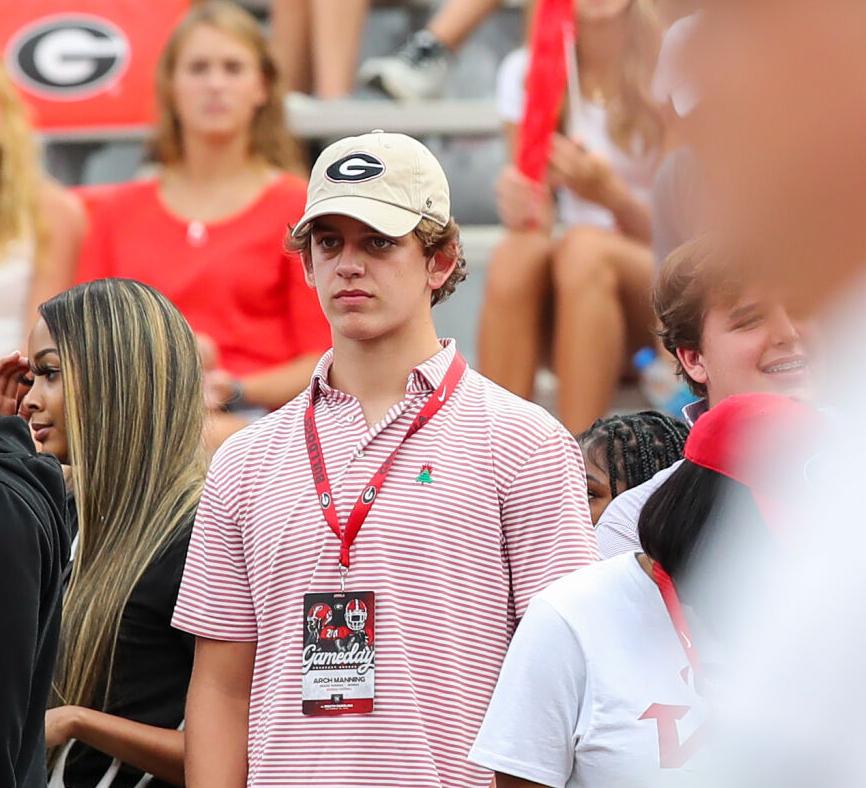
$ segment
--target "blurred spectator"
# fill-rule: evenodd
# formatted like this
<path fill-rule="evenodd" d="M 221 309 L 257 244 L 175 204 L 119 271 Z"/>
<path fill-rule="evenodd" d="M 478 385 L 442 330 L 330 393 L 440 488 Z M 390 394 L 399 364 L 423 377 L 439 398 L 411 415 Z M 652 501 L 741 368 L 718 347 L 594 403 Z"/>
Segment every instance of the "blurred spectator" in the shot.
<path fill-rule="evenodd" d="M 702 15 L 698 12 L 677 19 L 666 33 L 663 39 L 657 67 L 652 84 L 652 96 L 660 107 L 665 119 L 667 154 L 658 169 L 652 191 L 652 240 L 656 260 L 659 264 L 677 248 L 698 235 L 706 212 L 698 163 L 689 144 L 689 134 L 694 125 L 699 103 L 699 93 L 689 66 L 688 50 L 699 31 Z M 684 11 L 691 3 L 680 3 L 676 6 Z"/>
<path fill-rule="evenodd" d="M 651 479 L 655 474 L 680 460 L 689 428 L 681 421 L 655 411 L 644 411 L 634 414 L 616 415 L 596 421 L 589 429 L 577 437 L 585 462 L 587 477 L 587 487 L 593 524 L 597 524 L 608 504 L 620 494 Z"/>
<path fill-rule="evenodd" d="M 449 57 L 490 13 L 500 5 L 501 0 L 446 0 L 423 30 L 415 32 L 399 51 L 391 56 L 370 59 L 362 64 L 359 74 L 360 81 L 381 90 L 395 99 L 408 100 L 435 98 L 442 94 L 447 74 Z"/>
<path fill-rule="evenodd" d="M 307 93 L 323 99 L 339 98 L 350 94 L 354 86 L 359 49 L 370 0 L 272 0 L 271 23 L 273 53 L 289 91 Z"/>
<path fill-rule="evenodd" d="M 173 32 L 160 63 L 157 82 L 160 116 L 152 149 L 160 167 L 154 179 L 92 190 L 86 194 L 91 222 L 79 270 L 80 281 L 109 276 L 130 277 L 152 285 L 168 296 L 182 311 L 207 348 L 206 400 L 212 411 L 209 436 L 214 444 L 247 422 L 252 415 L 279 407 L 307 386 L 315 362 L 330 343 L 330 334 L 314 292 L 305 284 L 300 260 L 282 250 L 286 225 L 296 222 L 303 210 L 306 184 L 283 169 L 292 164 L 292 147 L 286 131 L 276 70 L 255 18 L 230 2 L 211 2 L 195 7 Z M 237 413 L 222 413 L 229 406 Z"/>
<path fill-rule="evenodd" d="M 0 356 L 20 348 L 35 314 L 35 306 L 71 284 L 84 228 L 83 210 L 77 200 L 41 173 L 32 130 L 26 116 L 26 110 L 5 69 L 0 62 L 0 200 Z"/>
<path fill-rule="evenodd" d="M 862 663 L 866 633 L 862 602 L 866 577 L 862 491 L 862 459 L 866 433 L 864 417 L 866 302 L 866 225 L 862 219 L 866 195 L 866 100 L 866 3 L 766 0 L 707 4 L 707 20 L 697 48 L 704 99 L 698 152 L 713 189 L 713 208 L 728 233 L 742 235 L 759 250 L 755 262 L 773 284 L 791 290 L 801 308 L 821 308 L 829 329 L 824 389 L 835 406 L 831 426 L 812 434 L 817 459 L 806 480 L 779 457 L 776 462 L 787 472 L 786 496 L 797 504 L 800 515 L 785 523 L 786 561 L 769 569 L 756 562 L 737 569 L 770 581 L 751 600 L 747 635 L 729 662 L 737 686 L 726 689 L 725 729 L 728 747 L 699 783 L 750 788 L 776 786 L 858 786 L 866 784 L 866 763 L 858 746 L 864 731 L 862 710 L 866 702 Z"/>
<path fill-rule="evenodd" d="M 658 30 L 650 3 L 645 0 L 617 0 L 600 4 L 581 4 L 577 51 L 582 99 L 564 122 L 566 134 L 557 135 L 553 142 L 548 183 L 538 187 L 510 165 L 503 171 L 498 184 L 499 211 L 508 233 L 493 253 L 480 329 L 479 354 L 481 371 L 519 395 L 530 398 L 543 344 L 546 303 L 553 296 L 553 368 L 559 379 L 558 415 L 572 432 L 582 431 L 607 409 L 630 354 L 651 342 L 652 316 L 649 293 L 653 274 L 648 197 L 663 138 L 662 120 L 648 95 L 658 44 Z M 499 82 L 499 104 L 512 150 L 524 103 L 523 84 L 528 62 L 527 50 L 519 50 L 503 63 Z M 554 235 L 555 218 L 567 229 L 561 238 Z"/>
<path fill-rule="evenodd" d="M 153 289 L 129 280 L 106 280 L 75 287 L 44 303 L 29 340 L 32 385 L 21 406 L 45 451 L 71 467 L 77 530 L 71 576 L 63 602 L 60 655 L 55 675 L 55 706 L 44 714 L 47 747 L 64 747 L 50 785 L 83 788 L 104 785 L 161 788 L 183 784 L 184 736 L 179 730 L 193 659 L 193 640 L 170 626 L 195 511 L 206 472 L 201 440 L 203 414 L 201 373 L 194 334 L 177 310 Z M 144 771 L 154 775 L 154 780 L 142 784 Z M 113 782 L 106 774 L 120 767 Z"/>
<path fill-rule="evenodd" d="M 0 358 L 0 539 L 0 630 L 3 634 L 0 663 L 0 785 L 10 788 L 42 788 L 46 785 L 44 715 L 49 696 L 60 632 L 62 574 L 70 551 L 64 511 L 66 495 L 61 467 L 54 458 L 37 455 L 25 422 L 17 416 L 19 379 L 27 370 L 27 362 L 18 352 Z"/>
<path fill-rule="evenodd" d="M 866 9 L 861 3 L 810 3 L 805 0 L 763 0 L 759 3 L 737 1 L 705 4 L 705 19 L 690 50 L 693 75 L 703 97 L 693 131 L 694 147 L 712 196 L 712 218 L 729 233 L 738 233 L 760 252 L 756 256 L 775 284 L 786 284 L 804 303 L 813 304 L 849 289 L 851 270 L 859 271 L 866 257 L 866 223 L 862 222 L 866 165 L 864 79 L 863 14 Z"/>

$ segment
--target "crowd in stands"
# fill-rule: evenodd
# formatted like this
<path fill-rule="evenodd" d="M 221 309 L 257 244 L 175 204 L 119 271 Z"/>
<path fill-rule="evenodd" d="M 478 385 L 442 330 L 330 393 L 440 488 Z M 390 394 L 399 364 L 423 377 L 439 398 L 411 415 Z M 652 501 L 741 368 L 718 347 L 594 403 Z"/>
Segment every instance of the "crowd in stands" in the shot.
<path fill-rule="evenodd" d="M 130 183 L 64 189 L 41 170 L 24 104 L 0 67 L 0 599 L 0 696 L 0 785 L 15 788 L 318 786 L 325 788 L 509 788 L 648 785 L 673 772 L 701 786 L 713 706 L 709 675 L 723 658 L 726 624 L 715 600 L 732 595 L 737 577 L 709 570 L 719 539 L 770 557 L 785 495 L 758 471 L 774 461 L 763 434 L 807 435 L 823 430 L 814 365 L 816 321 L 767 265 L 751 224 L 729 207 L 714 217 L 709 207 L 725 156 L 706 136 L 720 110 L 704 97 L 719 41 L 696 56 L 714 10 L 692 0 L 582 0 L 573 4 L 579 34 L 566 59 L 574 65 L 541 183 L 521 173 L 517 160 L 531 56 L 529 38 L 501 63 L 495 96 L 510 162 L 494 177 L 502 233 L 487 261 L 476 370 L 435 329 L 431 310 L 456 292 L 468 273 L 446 173 L 426 145 L 405 135 L 364 129 L 317 152 L 290 138 L 285 119 L 285 91 L 341 99 L 361 83 L 398 101 L 420 101 L 441 95 L 452 54 L 500 4 L 497 0 L 446 0 L 396 54 L 358 63 L 369 0 L 271 0 L 268 28 L 233 0 L 196 1 L 168 38 L 155 75 L 157 110 L 146 171 Z M 617 411 L 618 394 L 635 380 L 633 355 L 651 346 L 695 400 L 681 413 Z M 553 414 L 533 402 L 539 370 L 548 368 L 558 380 Z M 528 31 L 543 0 L 526 3 Z M 809 457 L 792 448 L 786 459 L 800 468 Z"/>

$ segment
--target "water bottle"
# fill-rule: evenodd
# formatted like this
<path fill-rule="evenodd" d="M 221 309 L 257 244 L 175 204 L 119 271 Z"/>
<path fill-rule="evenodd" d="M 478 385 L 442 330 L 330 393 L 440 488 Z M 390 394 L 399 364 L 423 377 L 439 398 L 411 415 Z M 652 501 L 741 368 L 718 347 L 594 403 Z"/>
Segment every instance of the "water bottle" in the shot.
<path fill-rule="evenodd" d="M 698 399 L 689 389 L 687 385 L 676 375 L 672 366 L 661 359 L 652 347 L 644 347 L 634 355 L 633 364 L 639 374 L 639 389 L 654 409 L 677 418 L 682 418 L 682 409 Z"/>

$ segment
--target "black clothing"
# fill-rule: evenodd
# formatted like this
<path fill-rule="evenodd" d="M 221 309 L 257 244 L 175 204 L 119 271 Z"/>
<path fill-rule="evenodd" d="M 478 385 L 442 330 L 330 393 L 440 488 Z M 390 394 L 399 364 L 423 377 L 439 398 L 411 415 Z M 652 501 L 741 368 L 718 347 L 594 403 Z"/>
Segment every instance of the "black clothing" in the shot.
<path fill-rule="evenodd" d="M 0 418 L 0 634 L 0 785 L 4 788 L 45 788 L 47 781 L 45 759 L 44 718 L 53 676 L 59 637 L 62 572 L 68 560 L 70 542 L 65 521 L 65 487 L 61 467 L 55 458 L 37 454 L 26 423 L 17 416 Z"/>
<path fill-rule="evenodd" d="M 191 532 L 191 522 L 177 534 L 148 567 L 133 590 L 122 616 L 115 656 L 113 677 L 105 712 L 146 724 L 173 729 L 183 720 L 186 694 L 191 674 L 195 638 L 171 627 L 171 620 L 178 593 Z M 77 743 L 70 753 L 64 775 L 65 788 L 94 788 L 110 766 L 112 759 L 95 749 Z M 142 771 L 124 765 L 112 784 L 112 788 L 133 788 L 142 776 Z M 168 788 L 168 783 L 155 779 L 149 783 L 149 788 Z"/>

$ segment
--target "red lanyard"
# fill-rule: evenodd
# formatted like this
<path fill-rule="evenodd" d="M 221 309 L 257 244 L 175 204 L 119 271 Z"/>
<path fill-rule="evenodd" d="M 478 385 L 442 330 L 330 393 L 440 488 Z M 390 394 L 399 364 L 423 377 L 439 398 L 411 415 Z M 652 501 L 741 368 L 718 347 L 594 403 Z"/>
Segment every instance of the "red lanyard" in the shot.
<path fill-rule="evenodd" d="M 690 665 L 696 682 L 700 671 L 700 661 L 697 649 L 693 641 L 689 627 L 683 611 L 673 580 L 664 568 L 656 561 L 652 561 L 652 577 L 659 589 L 667 611 Z"/>
<path fill-rule="evenodd" d="M 348 569 L 350 562 L 350 548 L 362 527 L 403 443 L 428 423 L 450 398 L 460 381 L 467 366 L 466 360 L 458 353 L 454 357 L 440 385 L 431 395 L 413 421 L 401 441 L 380 466 L 363 490 L 350 513 L 345 529 L 341 527 L 334 505 L 333 496 L 315 421 L 314 406 L 314 392 L 311 388 L 308 405 L 305 414 L 305 437 L 312 475 L 323 514 L 329 527 L 340 540 L 340 564 L 344 571 Z"/>

